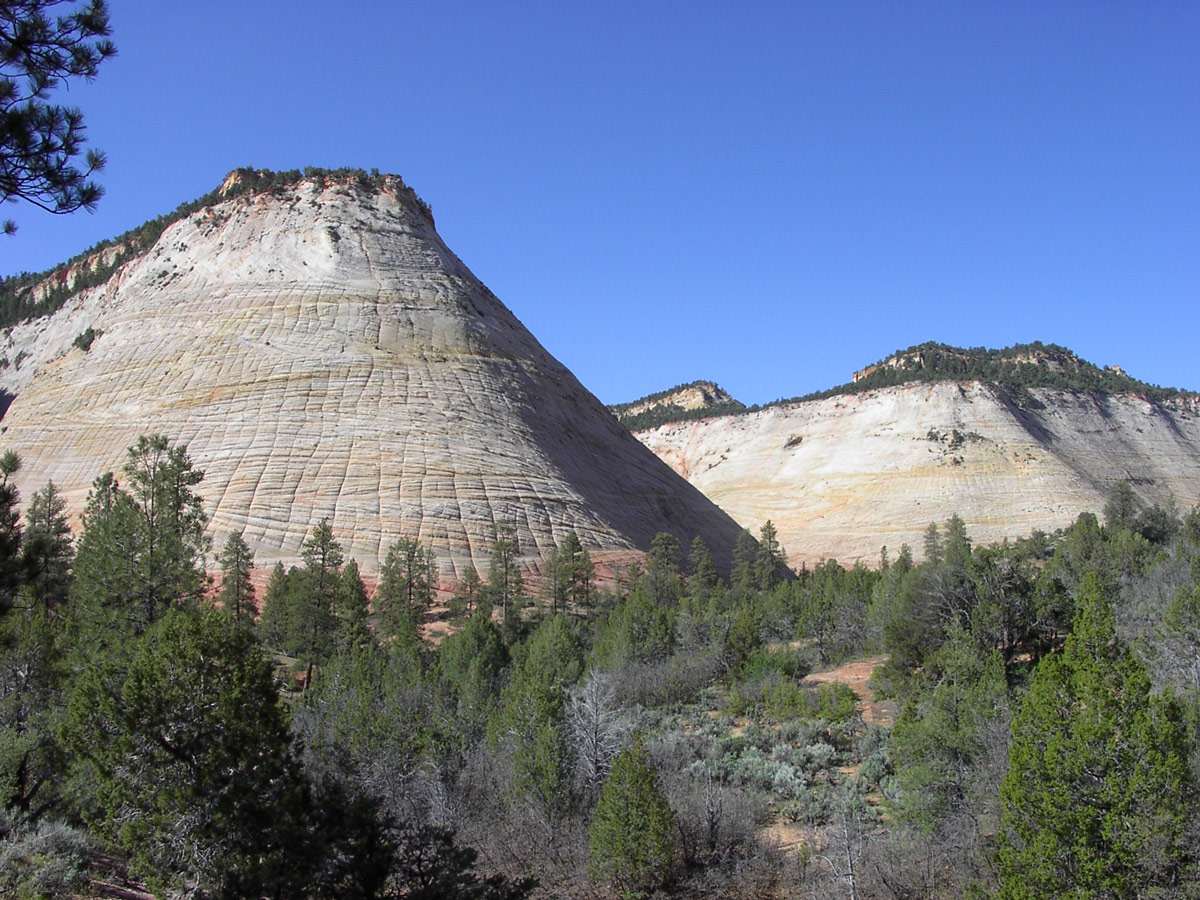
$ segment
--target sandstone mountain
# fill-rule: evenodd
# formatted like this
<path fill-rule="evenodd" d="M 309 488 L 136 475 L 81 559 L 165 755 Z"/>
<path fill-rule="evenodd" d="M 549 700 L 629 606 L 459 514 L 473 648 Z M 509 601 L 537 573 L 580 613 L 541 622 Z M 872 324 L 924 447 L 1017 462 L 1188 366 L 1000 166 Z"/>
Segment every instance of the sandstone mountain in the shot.
<path fill-rule="evenodd" d="M 699 380 L 648 396 L 632 403 L 613 405 L 609 408 L 617 418 L 634 430 L 659 421 L 675 421 L 686 418 L 694 418 L 744 410 L 744 406 L 714 382 Z"/>
<path fill-rule="evenodd" d="M 0 444 L 21 456 L 20 488 L 24 497 L 52 478 L 77 514 L 96 475 L 119 468 L 137 436 L 155 431 L 185 444 L 206 477 L 201 487 L 218 547 L 228 532 L 243 532 L 261 566 L 294 562 L 311 524 L 327 515 L 347 553 L 372 572 L 392 542 L 403 534 L 431 544 L 448 576 L 471 560 L 484 572 L 495 522 L 514 522 L 524 562 L 535 566 L 573 529 L 598 561 L 627 559 L 660 531 L 673 531 L 685 544 L 698 534 L 725 560 L 739 530 L 732 520 L 638 443 L 441 241 L 428 208 L 398 177 L 320 172 L 286 180 L 242 169 L 206 202 L 152 230 L 152 241 L 137 236 L 98 251 L 30 290 L 26 303 L 56 295 L 62 308 L 7 330 L 0 387 L 10 399 Z"/>
<path fill-rule="evenodd" d="M 958 377 L 912 380 L 919 371 L 928 376 L 929 361 L 916 359 L 927 351 L 897 355 L 860 373 L 857 386 L 812 399 L 784 402 L 744 413 L 669 423 L 635 432 L 641 441 L 741 523 L 754 531 L 770 518 L 793 566 L 826 558 L 875 563 L 885 544 L 893 555 L 907 542 L 920 557 L 924 528 L 959 513 L 974 540 L 985 543 L 1067 525 L 1082 511 L 1101 511 L 1113 482 L 1128 479 L 1143 503 L 1172 504 L 1185 511 L 1200 501 L 1200 397 L 1169 390 L 1101 390 L 1102 385 L 1126 385 L 1119 369 L 1099 370 L 1058 349 L 1034 345 L 1033 356 L 1011 355 L 1004 365 L 1040 368 L 1028 387 L 968 377 L 967 352 L 935 348 L 940 364 L 962 373 Z M 1093 390 L 1041 385 L 1070 382 L 1069 376 L 1098 384 Z M 903 381 L 873 388 L 867 378 Z"/>

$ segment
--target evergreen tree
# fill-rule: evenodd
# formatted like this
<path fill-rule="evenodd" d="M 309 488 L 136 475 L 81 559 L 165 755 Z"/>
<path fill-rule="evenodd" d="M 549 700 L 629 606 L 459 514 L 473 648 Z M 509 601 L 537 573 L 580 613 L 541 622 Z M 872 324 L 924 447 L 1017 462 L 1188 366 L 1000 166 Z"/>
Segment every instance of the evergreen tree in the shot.
<path fill-rule="evenodd" d="M 962 832 L 965 826 L 975 832 L 972 846 L 979 847 L 981 834 L 994 832 L 998 810 L 997 787 L 1005 769 L 1010 718 L 1004 661 L 998 652 L 981 658 L 971 637 L 955 625 L 945 644 L 934 653 L 922 674 L 922 685 L 910 696 L 892 731 L 889 749 L 899 790 L 895 808 L 901 820 L 927 834 L 947 828 Z"/>
<path fill-rule="evenodd" d="M 256 611 L 255 592 L 251 579 L 251 571 L 253 567 L 253 556 L 241 533 L 230 533 L 217 561 L 222 571 L 221 587 L 218 600 L 222 608 L 228 612 L 239 625 L 249 625 L 253 623 Z"/>
<path fill-rule="evenodd" d="M 344 567 L 341 573 L 341 583 L 336 596 L 334 610 L 336 626 L 335 643 L 338 652 L 344 652 L 354 648 L 361 648 L 373 645 L 374 639 L 368 624 L 369 599 L 356 562 L 352 558 Z"/>
<path fill-rule="evenodd" d="M 19 493 L 12 478 L 20 468 L 19 458 L 12 450 L 0 454 L 0 619 L 12 608 L 18 590 L 23 582 L 22 576 L 20 515 L 18 509 Z"/>
<path fill-rule="evenodd" d="M 185 446 L 172 446 L 164 436 L 142 437 L 129 451 L 124 471 L 129 487 L 124 489 L 110 472 L 94 482 L 83 517 L 83 528 L 77 546 L 69 612 L 75 637 L 86 655 L 86 647 L 117 646 L 125 639 L 142 633 L 172 605 L 196 605 L 207 582 L 203 567 L 208 545 L 200 497 L 192 491 L 204 476 L 193 467 Z"/>
<path fill-rule="evenodd" d="M 514 773 L 512 789 L 514 798 L 531 799 L 547 814 L 562 810 L 567 801 L 568 752 L 561 724 L 566 692 L 579 677 L 583 667 L 583 650 L 562 615 L 554 614 L 544 619 L 517 651 L 518 659 L 502 695 L 500 708 L 489 724 L 491 744 L 505 746 L 512 755 Z"/>
<path fill-rule="evenodd" d="M 701 537 L 697 536 L 693 540 L 689 553 L 689 577 L 687 587 L 687 595 L 693 610 L 698 611 L 708 605 L 720 581 L 720 576 L 713 559 L 711 551 Z"/>
<path fill-rule="evenodd" d="M 1013 726 L 1009 771 L 1000 790 L 1003 807 L 998 866 L 1002 897 L 1023 900 L 1050 896 L 1070 898 L 1125 898 L 1148 895 L 1177 886 L 1186 862 L 1184 832 L 1194 795 L 1188 772 L 1185 734 L 1178 707 L 1171 696 L 1153 696 L 1146 668 L 1116 639 L 1112 613 L 1097 575 L 1091 573 L 1082 582 L 1073 631 L 1062 652 L 1042 658 Z"/>
<path fill-rule="evenodd" d="M 58 214 L 94 208 L 104 190 L 88 179 L 105 165 L 103 153 L 81 150 L 85 141 L 83 119 L 78 110 L 48 102 L 49 94 L 73 80 L 95 78 L 100 63 L 117 53 L 111 41 L 108 13 L 104 0 L 91 0 L 68 14 L 51 17 L 48 12 L 61 0 L 25 0 L 5 3 L 0 21 L 0 45 L 5 47 L 0 64 L 0 203 L 21 198 L 44 210 Z M 6 234 L 16 230 L 12 221 L 2 224 Z M 82 152 L 86 166 L 82 171 L 75 165 Z"/>
<path fill-rule="evenodd" d="M 547 563 L 547 577 L 545 581 L 545 593 L 550 600 L 552 612 L 563 612 L 569 603 L 585 607 L 590 600 L 591 586 L 594 570 L 588 551 L 582 546 L 576 533 L 572 530 L 566 536 L 560 546 L 550 553 Z"/>
<path fill-rule="evenodd" d="M 486 721 L 501 686 L 501 677 L 509 662 L 509 654 L 499 630 L 485 612 L 477 611 L 460 630 L 446 637 L 437 648 L 437 672 L 458 706 L 460 727 L 468 733 L 479 730 Z"/>
<path fill-rule="evenodd" d="M 625 896 L 641 896 L 662 884 L 673 870 L 676 849 L 675 818 L 661 788 L 643 742 L 639 739 L 615 759 L 595 807 L 589 832 L 589 869 L 593 876 L 612 884 Z"/>
<path fill-rule="evenodd" d="M 270 662 L 263 658 L 249 634 L 217 611 L 172 611 L 133 644 L 131 662 L 113 692 L 102 661 L 79 678 L 71 699 L 66 736 L 78 762 L 88 768 L 97 788 L 96 824 L 130 853 L 136 868 L 159 890 L 191 884 L 205 893 L 228 896 L 295 896 L 306 877 L 302 826 L 307 793 L 293 750 L 287 714 L 276 692 Z"/>
<path fill-rule="evenodd" d="M 487 593 L 492 607 L 499 606 L 501 610 L 501 621 L 507 631 L 514 631 L 519 623 L 512 618 L 518 617 L 525 604 L 523 576 L 517 561 L 519 550 L 515 525 L 510 522 L 496 523 L 488 576 Z"/>
<path fill-rule="evenodd" d="M 754 563 L 755 577 L 759 590 L 770 591 L 781 579 L 781 574 L 786 568 L 786 555 L 778 540 L 776 529 L 771 521 L 767 520 L 761 527 L 758 548 Z"/>
<path fill-rule="evenodd" d="M 298 577 L 298 571 L 293 568 L 291 576 L 281 562 L 276 562 L 265 593 L 262 614 L 259 624 L 259 633 L 264 643 L 275 648 L 283 648 L 293 628 L 292 624 L 291 581 Z"/>
<path fill-rule="evenodd" d="M 757 589 L 757 573 L 755 567 L 757 559 L 757 544 L 748 530 L 743 529 L 737 537 L 733 550 L 733 566 L 731 574 L 730 586 L 735 595 L 739 598 L 747 597 Z"/>
<path fill-rule="evenodd" d="M 1114 531 L 1118 531 L 1123 529 L 1132 530 L 1136 528 L 1140 505 L 1129 481 L 1124 479 L 1115 482 L 1111 487 L 1103 511 L 1104 520 L 1107 528 Z"/>
<path fill-rule="evenodd" d="M 51 481 L 32 496 L 26 515 L 26 524 L 22 547 L 26 577 L 25 589 L 35 604 L 39 604 L 48 612 L 66 601 L 71 580 L 71 569 L 74 558 L 74 546 L 69 523 L 65 514 L 66 503 L 56 485 Z"/>
<path fill-rule="evenodd" d="M 310 685 L 314 667 L 328 659 L 334 648 L 336 620 L 334 610 L 342 589 L 341 572 L 345 559 L 341 546 L 334 537 L 328 518 L 322 518 L 313 528 L 311 533 L 302 546 L 301 555 L 305 563 L 301 578 L 293 595 L 289 638 L 285 647 L 307 665 L 305 685 Z"/>
<path fill-rule="evenodd" d="M 659 532 L 652 540 L 646 559 L 646 572 L 642 582 L 642 589 L 650 601 L 671 610 L 676 608 L 682 595 L 680 564 L 681 544 L 675 536 L 668 532 Z"/>
<path fill-rule="evenodd" d="M 449 611 L 453 616 L 471 615 L 480 601 L 483 597 L 484 587 L 474 564 L 468 563 L 462 576 L 458 581 L 448 606 Z"/>
<path fill-rule="evenodd" d="M 425 547 L 416 539 L 401 537 L 390 547 L 380 571 L 380 580 L 375 602 L 379 609 L 381 630 L 390 636 L 409 629 L 409 622 L 419 630 L 423 626 L 425 616 L 432 605 L 437 578 L 437 562 L 432 549 Z"/>
<path fill-rule="evenodd" d="M 0 516 L 8 533 L 2 542 L 6 551 L 21 550 L 21 560 L 6 559 L 8 587 L 17 591 L 16 604 L 6 616 L 0 616 L 0 812 L 6 812 L 10 821 L 19 826 L 35 826 L 41 818 L 61 802 L 64 761 L 57 733 L 62 704 L 63 681 L 61 620 L 53 611 L 65 599 L 72 551 L 70 532 L 63 513 L 64 503 L 51 482 L 32 499 L 27 515 L 28 527 L 23 536 L 5 511 Z M 0 462 L 0 470 L 10 469 L 14 456 Z M 24 572 L 24 583 L 16 576 Z"/>

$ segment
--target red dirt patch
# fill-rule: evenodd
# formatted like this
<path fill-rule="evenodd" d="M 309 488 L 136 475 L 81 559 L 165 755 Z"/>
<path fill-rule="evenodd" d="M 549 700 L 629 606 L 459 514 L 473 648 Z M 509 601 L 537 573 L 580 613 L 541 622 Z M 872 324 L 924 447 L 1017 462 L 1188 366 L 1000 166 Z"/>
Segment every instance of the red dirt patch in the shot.
<path fill-rule="evenodd" d="M 856 660 L 834 669 L 810 674 L 803 680 L 813 684 L 842 683 L 851 688 L 858 698 L 858 708 L 863 721 L 868 724 L 877 724 L 887 728 L 894 722 L 896 714 L 896 705 L 890 701 L 876 701 L 873 692 L 868 685 L 875 668 L 885 662 L 887 657 L 879 656 Z"/>

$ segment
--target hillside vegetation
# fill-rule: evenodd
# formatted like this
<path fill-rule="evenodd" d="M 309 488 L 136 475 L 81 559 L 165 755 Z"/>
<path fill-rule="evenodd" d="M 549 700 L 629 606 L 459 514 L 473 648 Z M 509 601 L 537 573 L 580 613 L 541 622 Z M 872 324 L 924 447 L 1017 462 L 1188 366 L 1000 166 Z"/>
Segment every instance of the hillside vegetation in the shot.
<path fill-rule="evenodd" d="M 240 535 L 211 535 L 198 492 L 203 480 L 184 447 L 152 435 L 131 448 L 120 478 L 98 477 L 77 539 L 53 484 L 31 496 L 21 522 L 11 452 L 0 460 L 0 897 L 87 897 L 94 865 L 123 866 L 162 897 L 390 898 L 709 898 L 1194 897 L 1200 887 L 1199 752 L 1200 513 L 1141 506 L 1125 481 L 1113 488 L 1102 520 L 1085 513 L 1066 529 L 996 546 L 974 546 L 960 517 L 928 528 L 921 565 L 906 546 L 874 568 L 828 561 L 791 577 L 772 525 L 737 538 L 729 580 L 717 574 L 709 547 L 658 534 L 643 561 L 602 586 L 578 541 L 564 541 L 538 591 L 522 581 L 514 529 L 499 523 L 486 577 L 468 569 L 444 607 L 435 601 L 433 552 L 410 537 L 396 536 L 373 598 L 325 520 L 311 524 L 299 567 L 277 566 L 261 598 L 250 576 L 254 561 Z M 886 656 L 871 686 L 900 710 L 895 722 L 867 712 L 848 685 L 807 677 L 809 672 L 862 656 Z M 206 575 L 213 537 L 222 538 L 219 593 Z M 439 642 L 426 634 L 434 621 L 450 629 Z"/>
<path fill-rule="evenodd" d="M 632 431 L 647 429 L 670 422 L 733 414 L 745 411 L 745 405 L 734 399 L 712 382 L 697 380 L 662 391 L 656 392 L 629 403 L 609 405 L 608 409 Z M 680 398 L 691 393 L 699 394 L 705 401 L 697 405 L 684 405 Z"/>
<path fill-rule="evenodd" d="M 856 373 L 853 381 L 806 395 L 780 399 L 763 406 L 746 406 L 736 401 L 700 409 L 686 409 L 662 400 L 692 385 L 683 385 L 627 403 L 608 407 L 633 431 L 650 429 L 667 423 L 750 412 L 769 407 L 823 399 L 834 396 L 857 394 L 904 384 L 977 381 L 1003 387 L 1019 405 L 1024 405 L 1029 388 L 1047 388 L 1104 394 L 1135 393 L 1157 402 L 1185 394 L 1181 389 L 1156 386 L 1127 375 L 1118 367 L 1100 367 L 1080 358 L 1066 347 L 1035 342 L 996 349 L 977 347 L 964 349 L 929 341 L 900 351 Z M 629 410 L 640 408 L 653 403 L 651 408 L 630 415 Z"/>
<path fill-rule="evenodd" d="M 313 167 L 279 172 L 243 167 L 233 171 L 218 188 L 194 200 L 182 204 L 172 212 L 155 218 L 114 238 L 100 242 L 64 263 L 42 272 L 11 275 L 0 280 L 0 327 L 9 327 L 28 320 L 52 314 L 63 306 L 67 299 L 84 289 L 102 284 L 124 264 L 152 247 L 169 226 L 192 214 L 237 196 L 283 190 L 302 180 L 315 178 L 356 182 L 364 189 L 379 190 L 389 176 L 354 168 L 325 169 Z M 413 193 L 413 200 L 432 218 L 427 204 Z"/>

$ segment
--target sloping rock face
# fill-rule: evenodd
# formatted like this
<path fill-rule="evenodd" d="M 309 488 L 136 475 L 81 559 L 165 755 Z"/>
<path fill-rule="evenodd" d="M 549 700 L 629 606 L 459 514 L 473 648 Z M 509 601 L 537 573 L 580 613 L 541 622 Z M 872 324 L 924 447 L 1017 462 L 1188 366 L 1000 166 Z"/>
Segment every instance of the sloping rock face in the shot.
<path fill-rule="evenodd" d="M 622 410 L 624 416 L 633 416 L 660 407 L 673 405 L 685 410 L 699 410 L 734 402 L 732 396 L 713 382 L 698 381 L 657 397 L 653 400 L 632 404 Z"/>
<path fill-rule="evenodd" d="M 986 543 L 1068 525 L 1081 511 L 1101 512 L 1112 483 L 1126 478 L 1144 503 L 1175 504 L 1183 511 L 1200 502 L 1200 402 L 1195 395 L 1157 403 L 1135 395 L 1099 395 L 1051 389 L 1030 389 L 1020 396 L 980 382 L 904 386 L 767 408 L 754 413 L 672 424 L 638 433 L 640 440 L 746 527 L 756 530 L 770 518 L 793 565 L 828 558 L 876 563 L 885 544 L 893 556 L 904 542 L 920 557 L 924 528 L 959 513 L 974 541 Z"/>
<path fill-rule="evenodd" d="M 205 478 L 202 487 L 216 547 L 229 532 L 243 532 L 260 566 L 295 562 L 311 524 L 327 515 L 346 552 L 371 572 L 401 534 L 432 544 L 448 577 L 472 560 L 484 572 L 496 522 L 513 521 L 524 560 L 534 566 L 573 529 L 598 560 L 628 558 L 660 531 L 672 531 L 686 543 L 698 534 L 723 555 L 736 539 L 737 525 L 636 441 L 441 242 L 426 208 L 398 178 L 368 189 L 352 178 L 314 178 L 271 193 L 246 194 L 211 206 L 168 227 L 154 247 L 118 270 L 105 284 L 78 294 L 57 314 L 14 328 L 2 352 L 21 362 L 0 372 L 0 388 L 15 397 L 3 418 L 0 445 L 18 452 L 24 462 L 18 481 L 24 497 L 52 478 L 78 513 L 95 476 L 122 466 L 126 449 L 141 433 L 162 433 L 186 445 Z M 89 326 L 99 332 L 87 353 L 71 344 Z"/>

